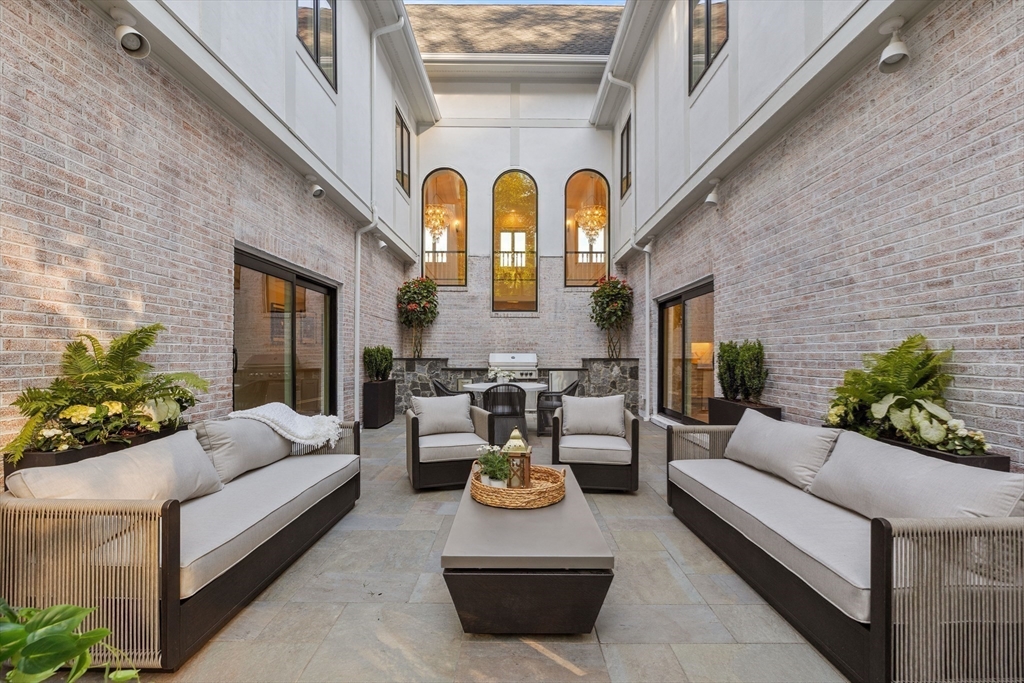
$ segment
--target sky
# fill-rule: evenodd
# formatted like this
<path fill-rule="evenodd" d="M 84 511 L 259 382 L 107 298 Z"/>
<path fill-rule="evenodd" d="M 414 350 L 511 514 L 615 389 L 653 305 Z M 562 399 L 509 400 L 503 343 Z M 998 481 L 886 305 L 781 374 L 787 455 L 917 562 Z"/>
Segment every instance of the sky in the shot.
<path fill-rule="evenodd" d="M 623 5 L 626 0 L 405 0 L 406 4 L 531 4 L 584 5 Z"/>

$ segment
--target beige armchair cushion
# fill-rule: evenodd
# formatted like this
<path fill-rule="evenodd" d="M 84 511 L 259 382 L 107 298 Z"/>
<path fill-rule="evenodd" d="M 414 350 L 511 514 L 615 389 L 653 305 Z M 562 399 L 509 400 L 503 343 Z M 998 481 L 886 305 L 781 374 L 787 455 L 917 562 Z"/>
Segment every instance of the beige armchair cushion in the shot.
<path fill-rule="evenodd" d="M 570 435 L 561 437 L 559 441 L 559 461 L 567 463 L 592 464 L 605 464 L 628 465 L 632 463 L 632 449 L 626 438 L 604 435 L 587 435 Z"/>
<path fill-rule="evenodd" d="M 487 441 L 474 433 L 459 432 L 421 436 L 419 442 L 420 462 L 436 462 L 460 460 L 472 460 L 478 457 L 477 449 L 481 446 L 487 445 Z"/>
<path fill-rule="evenodd" d="M 624 395 L 602 397 L 582 397 L 564 396 L 562 407 L 562 435 L 605 435 L 615 437 L 625 437 L 624 408 Z"/>
<path fill-rule="evenodd" d="M 265 466 L 282 459 L 290 454 L 292 443 L 263 422 L 247 419 L 227 419 L 223 420 L 203 420 L 189 426 L 195 432 L 199 442 L 211 460 L 222 482 L 226 484 L 245 472 Z"/>
<path fill-rule="evenodd" d="M 753 410 L 746 410 L 729 441 L 724 453 L 725 457 L 779 477 L 804 490 L 809 488 L 828 457 L 841 430 L 815 427 L 794 423 L 778 421 Z"/>
<path fill-rule="evenodd" d="M 412 397 L 412 409 L 419 421 L 419 433 L 421 437 L 434 434 L 461 433 L 474 433 L 474 426 L 470 411 L 470 398 L 468 393 L 456 396 L 446 397 Z"/>
<path fill-rule="evenodd" d="M 223 485 L 211 461 L 191 430 L 183 430 L 174 434 L 116 452 L 66 465 L 30 468 L 16 472 L 7 478 L 7 485 L 14 496 L 21 498 L 100 500 L 177 500 L 182 502 L 222 490 Z"/>

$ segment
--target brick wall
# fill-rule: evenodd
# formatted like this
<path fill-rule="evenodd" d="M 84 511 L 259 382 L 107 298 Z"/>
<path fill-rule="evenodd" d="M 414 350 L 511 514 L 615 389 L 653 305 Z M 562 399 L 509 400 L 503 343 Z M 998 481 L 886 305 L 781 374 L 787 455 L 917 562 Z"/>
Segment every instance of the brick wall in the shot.
<path fill-rule="evenodd" d="M 73 335 L 86 330 L 104 340 L 144 323 L 161 322 L 168 327 L 149 359 L 160 370 L 193 370 L 213 384 L 193 413 L 199 417 L 223 415 L 231 409 L 232 281 L 235 239 L 344 284 L 340 297 L 340 351 L 346 407 L 351 412 L 353 221 L 328 201 L 314 202 L 306 197 L 304 180 L 154 60 L 132 61 L 116 49 L 111 27 L 88 6 L 71 0 L 5 0 L 0 8 L 0 332 L 0 440 L 5 441 L 20 427 L 21 418 L 8 404 L 23 387 L 46 385 L 57 372 L 60 350 Z M 405 266 L 366 237 L 363 254 L 363 344 L 399 344 L 399 329 L 393 307 L 393 290 L 405 277 Z"/>
<path fill-rule="evenodd" d="M 784 406 L 786 419 L 818 424 L 844 369 L 859 366 L 863 353 L 884 350 L 913 332 L 923 332 L 936 347 L 956 347 L 950 370 L 957 379 L 948 393 L 950 409 L 987 434 L 995 449 L 1024 465 L 1024 249 L 1024 5 L 1018 0 L 963 2 L 945 0 L 904 32 L 914 59 L 907 69 L 887 76 L 878 72 L 874 53 L 848 79 L 721 184 L 719 208 L 696 207 L 656 241 L 652 270 L 656 296 L 713 273 L 715 280 L 715 333 L 717 340 L 759 338 L 764 342 L 771 374 L 764 401 Z M 643 329 L 638 317 L 630 355 L 642 355 Z M 629 271 L 642 278 L 643 258 L 631 258 Z"/>

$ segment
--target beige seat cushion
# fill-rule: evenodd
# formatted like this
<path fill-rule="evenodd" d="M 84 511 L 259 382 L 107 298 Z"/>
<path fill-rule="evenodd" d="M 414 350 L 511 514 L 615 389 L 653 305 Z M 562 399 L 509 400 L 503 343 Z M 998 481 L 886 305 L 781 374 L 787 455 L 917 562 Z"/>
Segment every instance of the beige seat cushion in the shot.
<path fill-rule="evenodd" d="M 669 479 L 786 567 L 849 617 L 868 624 L 870 615 L 870 520 L 847 510 L 817 498 L 774 476 L 730 460 L 729 459 L 675 461 L 669 464 Z"/>
<path fill-rule="evenodd" d="M 840 432 L 838 429 L 815 427 L 776 420 L 753 410 L 746 410 L 728 442 L 724 455 L 728 458 L 775 475 L 804 490 L 808 489 L 829 455 Z"/>
<path fill-rule="evenodd" d="M 267 540 L 359 472 L 359 456 L 343 454 L 320 454 L 288 457 L 268 466 L 241 475 L 217 493 L 181 505 L 181 571 L 180 594 L 182 598 L 191 596 L 243 559 Z"/>
<path fill-rule="evenodd" d="M 595 464 L 613 464 L 630 465 L 632 460 L 632 453 L 630 445 L 625 438 L 615 436 L 599 435 L 570 435 L 559 438 L 559 460 L 566 463 Z"/>
<path fill-rule="evenodd" d="M 562 435 L 604 435 L 624 438 L 626 426 L 624 419 L 624 395 L 615 395 L 604 397 L 584 397 L 564 396 L 562 400 Z"/>
<path fill-rule="evenodd" d="M 193 423 L 190 427 L 196 434 L 200 443 L 210 458 L 221 480 L 225 484 L 244 473 L 270 464 L 290 455 L 292 445 L 290 441 L 279 434 L 266 424 L 252 419 L 227 419 L 225 420 L 206 420 Z"/>
<path fill-rule="evenodd" d="M 475 459 L 478 457 L 477 449 L 481 446 L 487 445 L 487 441 L 473 433 L 446 433 L 421 436 L 419 440 L 420 452 L 420 462 L 436 462 Z"/>
<path fill-rule="evenodd" d="M 213 465 L 192 431 L 185 430 L 116 452 L 61 466 L 29 468 L 18 471 L 7 478 L 7 485 L 13 495 L 20 498 L 98 500 L 178 500 L 182 502 L 219 491 L 223 486 Z"/>
<path fill-rule="evenodd" d="M 470 397 L 467 393 L 456 396 L 444 397 L 412 397 L 412 410 L 419 420 L 419 436 L 423 436 L 436 434 L 459 433 L 471 433 L 475 431 L 470 409 Z"/>
<path fill-rule="evenodd" d="M 1024 494 L 1024 474 L 999 472 L 952 463 L 873 440 L 853 432 L 844 432 L 840 437 L 828 462 L 822 467 L 810 489 L 812 494 L 870 518 L 1006 517 L 1019 515 Z"/>

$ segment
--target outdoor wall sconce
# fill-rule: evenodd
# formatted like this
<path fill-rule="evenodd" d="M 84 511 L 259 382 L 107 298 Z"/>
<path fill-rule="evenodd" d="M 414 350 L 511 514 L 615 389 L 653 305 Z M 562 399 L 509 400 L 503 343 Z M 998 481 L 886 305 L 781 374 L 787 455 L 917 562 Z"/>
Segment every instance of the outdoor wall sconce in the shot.
<path fill-rule="evenodd" d="M 901 70 L 910 62 L 910 54 L 908 48 L 902 40 L 899 33 L 905 22 L 901 15 L 887 20 L 879 28 L 879 32 L 883 35 L 891 34 L 890 42 L 881 54 L 879 62 L 879 70 L 883 73 L 891 73 Z"/>
<path fill-rule="evenodd" d="M 713 187 L 711 192 L 707 196 L 705 200 L 705 204 L 717 206 L 719 202 L 719 199 L 717 189 L 721 179 L 715 178 L 708 180 Z"/>
<path fill-rule="evenodd" d="M 314 175 L 306 175 L 305 178 L 310 184 L 308 188 L 309 195 L 314 199 L 322 199 L 326 194 L 324 189 L 316 183 L 317 177 Z"/>
<path fill-rule="evenodd" d="M 144 59 L 151 53 L 151 45 L 147 38 L 135 29 L 136 19 L 133 15 L 118 7 L 110 9 L 110 17 L 117 23 L 115 30 L 115 36 L 120 46 L 126 55 L 134 59 Z"/>

